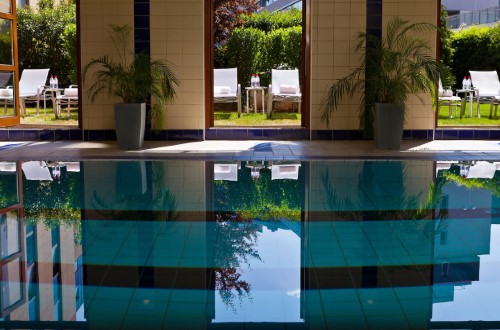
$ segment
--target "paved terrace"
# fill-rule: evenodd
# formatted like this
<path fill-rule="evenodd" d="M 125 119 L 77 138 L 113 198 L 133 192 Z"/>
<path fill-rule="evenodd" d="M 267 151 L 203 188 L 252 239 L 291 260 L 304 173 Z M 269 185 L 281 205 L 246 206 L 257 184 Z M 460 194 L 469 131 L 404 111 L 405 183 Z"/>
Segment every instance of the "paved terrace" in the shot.
<path fill-rule="evenodd" d="M 281 160 L 285 159 L 296 160 L 337 159 L 415 159 L 438 160 L 483 160 L 500 161 L 500 141 L 486 140 L 452 140 L 426 141 L 402 141 L 401 150 L 380 150 L 375 148 L 373 141 L 225 141 L 178 142 L 174 141 L 166 142 L 145 142 L 143 150 L 120 150 L 114 142 L 0 142 L 0 160 L 55 160 L 64 161 L 94 159 L 182 159 L 205 160 Z"/>

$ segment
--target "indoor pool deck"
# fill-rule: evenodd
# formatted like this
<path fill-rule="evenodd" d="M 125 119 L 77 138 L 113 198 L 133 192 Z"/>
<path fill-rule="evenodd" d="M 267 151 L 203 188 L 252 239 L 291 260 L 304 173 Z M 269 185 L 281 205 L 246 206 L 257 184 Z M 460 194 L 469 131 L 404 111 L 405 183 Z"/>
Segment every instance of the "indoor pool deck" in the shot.
<path fill-rule="evenodd" d="M 500 141 L 490 140 L 452 140 L 426 141 L 402 141 L 401 150 L 381 150 L 374 147 L 373 141 L 270 141 L 254 140 L 232 141 L 213 140 L 197 142 L 156 142 L 146 141 L 142 150 L 120 150 L 115 142 L 20 142 L 0 142 L 0 160 L 24 160 L 43 159 L 62 160 L 109 159 L 182 159 L 205 160 L 299 160 L 330 159 L 419 159 L 442 160 L 500 160 Z"/>

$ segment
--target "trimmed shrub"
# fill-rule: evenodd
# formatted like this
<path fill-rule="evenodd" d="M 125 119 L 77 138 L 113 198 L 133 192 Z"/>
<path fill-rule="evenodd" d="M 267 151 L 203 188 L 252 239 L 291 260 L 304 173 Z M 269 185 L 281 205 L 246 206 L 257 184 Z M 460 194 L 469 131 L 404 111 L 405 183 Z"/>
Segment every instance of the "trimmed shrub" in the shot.
<path fill-rule="evenodd" d="M 244 15 L 242 17 L 244 27 L 252 27 L 263 31 L 267 33 L 273 30 L 297 26 L 302 26 L 302 11 L 296 8 L 294 8 L 287 11 L 282 11 L 271 13 L 267 11 L 262 11 L 261 13 L 250 15 L 252 16 Z"/>
<path fill-rule="evenodd" d="M 77 34 L 76 24 L 71 23 L 67 25 L 61 37 L 61 41 L 63 46 L 66 51 L 70 65 L 68 75 L 70 80 L 72 84 L 78 84 L 77 71 L 77 53 L 76 32 Z"/>
<path fill-rule="evenodd" d="M 284 55 L 284 59 L 283 64 L 289 69 L 297 68 L 299 69 L 301 68 L 302 52 L 302 26 L 289 27 L 291 28 L 286 29 L 286 33 L 283 40 Z"/>
<path fill-rule="evenodd" d="M 498 35 L 498 32 L 493 32 L 493 29 L 488 27 L 478 27 L 474 26 L 460 31 L 453 34 L 451 44 L 453 49 L 452 72 L 456 80 L 456 87 L 461 89 L 461 83 L 464 76 L 469 75 L 469 70 L 497 70 L 500 63 L 494 59 L 498 59 L 498 55 L 492 54 L 491 51 L 494 48 L 492 44 L 492 35 Z"/>
<path fill-rule="evenodd" d="M 48 6 L 40 6 L 37 11 L 29 7 L 17 9 L 17 29 L 19 68 L 21 73 L 23 69 L 30 68 L 50 68 L 49 74 L 58 76 L 59 86 L 66 86 L 72 83 L 71 75 L 75 76 L 75 72 L 76 65 L 72 63 L 72 57 L 73 55 L 76 63 L 76 50 L 72 56 L 71 50 L 66 48 L 69 44 L 76 45 L 76 28 L 73 34 L 67 27 L 71 25 L 76 25 L 76 9 L 74 4 L 67 4 L 63 2 L 59 5 L 54 7 Z"/>
<path fill-rule="evenodd" d="M 227 45 L 227 59 L 228 67 L 238 67 L 238 81 L 242 86 L 242 87 L 250 85 L 251 74 L 259 71 L 260 63 L 260 50 L 263 49 L 263 42 L 265 35 L 263 31 L 253 28 L 236 28 L 229 39 Z"/>
<path fill-rule="evenodd" d="M 284 28 L 274 30 L 266 34 L 263 41 L 263 49 L 260 55 L 261 55 L 260 66 L 259 71 L 261 75 L 261 85 L 266 86 L 270 83 L 271 74 L 271 69 L 288 69 L 301 68 L 301 59 L 302 51 L 301 47 L 302 43 L 302 27 L 298 26 Z"/>

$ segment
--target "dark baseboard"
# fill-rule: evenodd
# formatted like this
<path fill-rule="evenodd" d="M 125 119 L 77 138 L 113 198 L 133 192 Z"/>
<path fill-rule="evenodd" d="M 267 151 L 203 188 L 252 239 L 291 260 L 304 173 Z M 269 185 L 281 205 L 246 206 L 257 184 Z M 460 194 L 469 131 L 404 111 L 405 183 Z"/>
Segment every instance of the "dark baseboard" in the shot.
<path fill-rule="evenodd" d="M 287 140 L 291 141 L 298 140 L 363 140 L 362 134 L 357 130 L 310 130 L 303 128 L 210 128 L 205 131 L 205 140 Z M 112 141 L 116 140 L 115 130 L 92 130 L 70 129 L 10 129 L 0 130 L 0 141 Z M 500 140 L 500 128 L 483 129 L 465 129 L 439 128 L 435 130 L 404 130 L 403 135 L 403 140 L 452 140 L 456 139 L 465 140 Z M 162 130 L 154 132 L 147 129 L 145 136 L 145 141 L 203 141 L 203 130 Z"/>

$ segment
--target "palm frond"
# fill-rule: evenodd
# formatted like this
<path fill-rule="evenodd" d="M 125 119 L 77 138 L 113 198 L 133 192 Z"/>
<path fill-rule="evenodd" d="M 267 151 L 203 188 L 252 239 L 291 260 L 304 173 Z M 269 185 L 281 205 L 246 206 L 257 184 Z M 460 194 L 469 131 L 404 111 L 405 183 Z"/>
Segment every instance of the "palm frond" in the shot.
<path fill-rule="evenodd" d="M 366 137 L 371 137 L 373 132 L 374 108 L 374 103 L 394 103 L 405 104 L 409 95 L 415 95 L 423 102 L 420 93 L 430 93 L 435 99 L 435 86 L 440 76 L 445 71 L 445 66 L 435 58 L 432 47 L 424 40 L 418 37 L 420 34 L 439 29 L 435 25 L 423 22 L 411 23 L 398 17 L 396 17 L 388 22 L 385 36 L 381 38 L 362 32 L 357 33 L 355 37 L 355 50 L 362 55 L 363 62 L 360 66 L 345 77 L 336 81 L 329 87 L 320 107 L 322 121 L 329 127 L 331 117 L 345 95 L 352 95 L 357 92 L 361 92 L 361 103 L 359 107 L 360 127 Z"/>
<path fill-rule="evenodd" d="M 92 75 L 92 83 L 89 88 L 89 97 L 92 103 L 100 93 L 104 93 L 118 97 L 125 103 L 145 103 L 152 104 L 149 119 L 154 129 L 159 129 L 163 127 L 163 114 L 169 101 L 173 100 L 176 94 L 175 90 L 180 82 L 174 71 L 173 65 L 163 60 L 151 58 L 150 54 L 143 52 L 134 55 L 128 48 L 131 34 L 133 30 L 129 25 L 110 25 L 110 35 L 118 55 L 119 60 L 115 61 L 109 56 L 104 56 L 94 59 L 86 64 L 83 71 L 84 83 L 88 74 L 94 69 Z M 132 58 L 131 62 L 126 60 Z"/>

